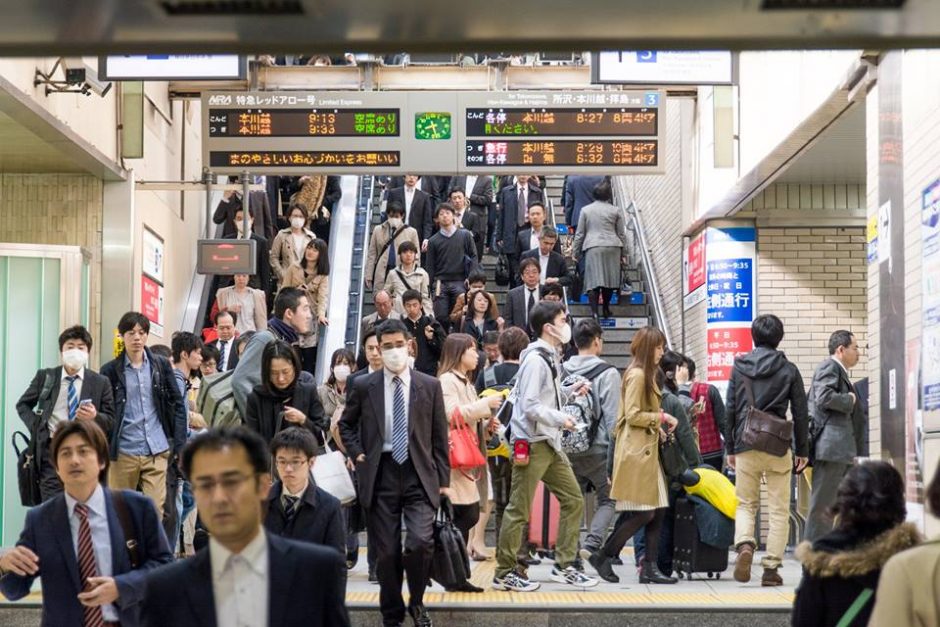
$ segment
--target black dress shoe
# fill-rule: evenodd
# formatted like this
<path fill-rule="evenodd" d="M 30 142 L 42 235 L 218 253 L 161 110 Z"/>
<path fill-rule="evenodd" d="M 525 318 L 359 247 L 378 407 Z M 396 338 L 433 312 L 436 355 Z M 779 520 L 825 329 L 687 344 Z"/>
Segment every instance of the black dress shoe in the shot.
<path fill-rule="evenodd" d="M 433 627 L 433 623 L 427 610 L 422 604 L 417 606 L 412 606 L 408 608 L 408 612 L 412 619 L 415 627 Z"/>
<path fill-rule="evenodd" d="M 481 593 L 485 591 L 483 589 L 472 584 L 468 581 L 464 581 L 464 582 L 454 587 L 446 587 L 445 590 L 449 592 L 458 592 Z"/>
<path fill-rule="evenodd" d="M 612 565 L 618 566 L 622 566 L 624 564 L 623 563 L 622 559 L 618 556 L 610 559 L 611 566 Z"/>
<path fill-rule="evenodd" d="M 368 581 L 372 583 L 378 583 L 377 575 L 375 570 L 374 569 L 370 569 L 368 573 Z"/>
<path fill-rule="evenodd" d="M 591 554 L 588 561 L 601 578 L 610 583 L 619 583 L 619 576 L 612 570 L 611 559 L 599 551 Z"/>

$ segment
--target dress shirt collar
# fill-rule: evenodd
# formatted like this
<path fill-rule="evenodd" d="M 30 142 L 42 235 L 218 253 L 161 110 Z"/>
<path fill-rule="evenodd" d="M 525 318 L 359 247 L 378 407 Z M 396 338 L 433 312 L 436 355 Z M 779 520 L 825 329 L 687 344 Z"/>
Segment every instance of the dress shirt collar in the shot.
<path fill-rule="evenodd" d="M 831 359 L 840 365 L 840 366 L 846 374 L 847 375 L 849 374 L 848 370 L 845 366 L 835 355 L 831 356 Z"/>
<path fill-rule="evenodd" d="M 262 577 L 267 575 L 267 540 L 263 528 L 259 527 L 256 536 L 245 547 L 240 554 L 245 560 L 249 568 Z M 212 569 L 213 579 L 217 579 L 224 575 L 229 566 L 229 560 L 234 554 L 213 537 L 210 537 L 210 558 Z"/>
<path fill-rule="evenodd" d="M 392 386 L 394 377 L 398 376 L 406 387 L 410 385 L 411 373 L 410 368 L 405 368 L 401 373 L 396 375 L 386 368 L 383 369 L 386 386 Z"/>
<path fill-rule="evenodd" d="M 74 376 L 76 376 L 78 381 L 84 381 L 85 367 L 82 367 L 76 372 Z M 68 376 L 72 376 L 74 375 L 69 375 L 64 366 L 62 368 L 62 376 L 63 382 Z"/>
<path fill-rule="evenodd" d="M 287 496 L 294 497 L 300 500 L 304 495 L 308 488 L 310 484 L 309 479 L 307 483 L 304 487 L 299 493 L 293 493 L 287 488 L 286 484 L 282 484 L 282 497 Z"/>
<path fill-rule="evenodd" d="M 107 516 L 103 487 L 99 484 L 85 503 L 90 512 L 106 518 Z M 75 506 L 80 502 L 65 491 L 65 496 L 69 518 L 73 517 Z"/>

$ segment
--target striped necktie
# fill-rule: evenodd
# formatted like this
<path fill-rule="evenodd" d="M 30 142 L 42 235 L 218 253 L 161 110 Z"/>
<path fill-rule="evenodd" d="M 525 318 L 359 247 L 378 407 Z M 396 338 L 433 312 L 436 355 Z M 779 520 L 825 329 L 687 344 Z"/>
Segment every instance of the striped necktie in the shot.
<path fill-rule="evenodd" d="M 404 385 L 402 379 L 397 376 L 392 380 L 395 386 L 393 400 L 393 411 L 392 456 L 395 461 L 400 465 L 404 464 L 409 458 L 408 447 L 408 426 L 407 417 L 405 412 L 404 389 Z"/>
<path fill-rule="evenodd" d="M 299 497 L 284 494 L 284 503 L 283 503 L 286 521 L 288 526 L 297 514 Z"/>
<path fill-rule="evenodd" d="M 78 394 L 75 386 L 75 382 L 78 377 L 77 375 L 66 376 L 68 383 L 67 391 L 68 413 L 68 419 L 71 421 L 75 419 L 79 404 Z"/>
<path fill-rule="evenodd" d="M 98 576 L 98 570 L 88 517 L 88 506 L 79 502 L 75 507 L 75 512 L 79 518 L 78 547 L 78 561 L 82 590 L 86 592 L 89 588 L 88 579 Z M 101 606 L 91 607 L 83 606 L 83 627 L 104 627 L 105 623 L 102 612 Z"/>

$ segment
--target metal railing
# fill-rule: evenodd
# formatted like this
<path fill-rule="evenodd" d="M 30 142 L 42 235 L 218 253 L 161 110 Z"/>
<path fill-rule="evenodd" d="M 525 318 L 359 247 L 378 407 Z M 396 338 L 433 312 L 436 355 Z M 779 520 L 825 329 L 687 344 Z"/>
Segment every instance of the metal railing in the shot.
<path fill-rule="evenodd" d="M 374 208 L 375 178 L 367 175 L 360 178 L 358 203 L 352 242 L 352 263 L 351 270 L 349 310 L 347 316 L 345 342 L 346 347 L 355 352 L 360 340 L 359 336 L 361 315 L 365 288 L 365 272 L 366 250 L 371 231 L 372 216 Z"/>

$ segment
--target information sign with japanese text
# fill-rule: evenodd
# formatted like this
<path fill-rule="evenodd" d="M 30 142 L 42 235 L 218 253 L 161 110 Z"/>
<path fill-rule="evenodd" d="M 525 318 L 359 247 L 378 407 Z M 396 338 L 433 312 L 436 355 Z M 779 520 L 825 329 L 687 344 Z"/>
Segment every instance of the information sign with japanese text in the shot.
<path fill-rule="evenodd" d="M 146 276 L 141 276 L 141 312 L 151 323 L 150 334 L 156 337 L 163 337 L 164 333 L 164 287 Z"/>

